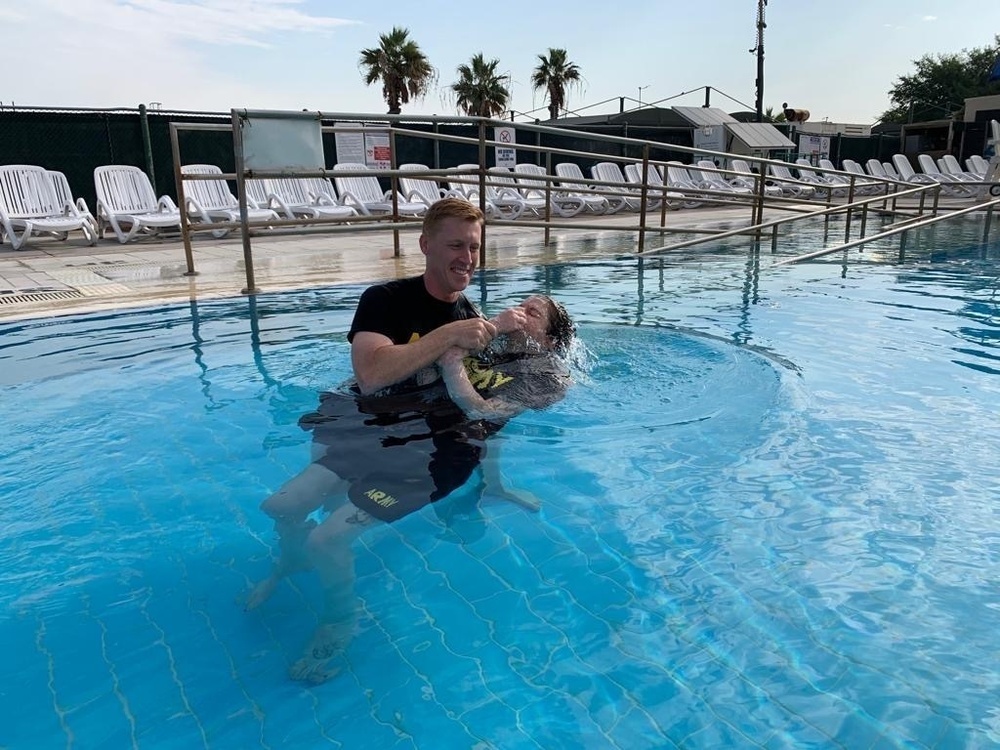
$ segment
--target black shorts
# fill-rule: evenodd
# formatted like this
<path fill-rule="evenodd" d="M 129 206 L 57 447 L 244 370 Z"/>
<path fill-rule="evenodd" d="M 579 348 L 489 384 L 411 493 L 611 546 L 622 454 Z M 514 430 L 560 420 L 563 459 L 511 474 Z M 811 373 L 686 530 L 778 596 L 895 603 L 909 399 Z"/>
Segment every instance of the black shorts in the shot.
<path fill-rule="evenodd" d="M 469 420 L 447 396 L 442 385 L 390 396 L 364 397 L 338 392 L 321 394 L 319 410 L 301 417 L 299 425 L 312 432 L 314 441 L 325 446 L 327 451 L 316 461 L 350 483 L 348 495 L 352 503 L 379 520 L 391 522 L 444 497 L 464 484 L 479 464 L 485 450 L 484 439 L 499 429 L 500 425 L 480 420 Z"/>

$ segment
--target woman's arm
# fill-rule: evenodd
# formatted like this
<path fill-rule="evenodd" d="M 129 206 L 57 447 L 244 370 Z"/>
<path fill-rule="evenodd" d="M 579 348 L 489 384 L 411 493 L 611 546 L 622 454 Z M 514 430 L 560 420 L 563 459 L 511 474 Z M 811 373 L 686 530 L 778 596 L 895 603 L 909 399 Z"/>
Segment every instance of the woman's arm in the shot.
<path fill-rule="evenodd" d="M 453 347 L 440 357 L 438 363 L 450 397 L 470 418 L 510 418 L 525 410 L 525 407 L 511 403 L 497 396 L 488 400 L 481 397 L 469 379 L 463 361 L 466 351 Z"/>

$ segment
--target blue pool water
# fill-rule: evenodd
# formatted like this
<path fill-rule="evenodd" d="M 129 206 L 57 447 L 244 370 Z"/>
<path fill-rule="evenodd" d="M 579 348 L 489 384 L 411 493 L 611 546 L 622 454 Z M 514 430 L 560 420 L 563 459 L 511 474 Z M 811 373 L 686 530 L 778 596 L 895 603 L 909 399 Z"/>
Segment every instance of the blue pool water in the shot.
<path fill-rule="evenodd" d="M 322 391 L 350 374 L 345 332 L 361 286 L 0 325 L 0 748 L 719 748 L 974 748 L 1000 745 L 1000 593 L 1000 484 L 996 477 L 1000 444 L 1000 250 L 976 246 L 981 227 L 971 223 L 909 239 L 903 263 L 892 243 L 806 265 L 770 268 L 770 246 L 755 252 L 746 239 L 641 264 L 631 258 L 485 273 L 469 294 L 490 313 L 533 292 L 548 292 L 568 304 L 589 354 L 567 398 L 547 411 L 520 415 L 499 434 L 501 467 L 511 483 L 543 499 L 539 515 L 486 495 L 475 512 L 424 511 L 364 533 L 355 544 L 359 625 L 330 682 L 310 688 L 286 677 L 317 623 L 320 593 L 314 572 L 299 573 L 257 611 L 243 612 L 245 594 L 270 568 L 276 538 L 257 504 L 309 461 L 309 436 L 295 424 Z M 783 235 L 778 254 L 816 249 L 823 225 Z"/>

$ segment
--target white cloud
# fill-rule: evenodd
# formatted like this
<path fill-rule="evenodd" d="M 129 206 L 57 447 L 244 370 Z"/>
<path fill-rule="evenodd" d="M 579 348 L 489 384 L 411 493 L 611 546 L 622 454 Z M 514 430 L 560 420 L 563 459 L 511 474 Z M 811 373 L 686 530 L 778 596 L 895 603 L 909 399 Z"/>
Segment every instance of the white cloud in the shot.
<path fill-rule="evenodd" d="M 0 47 L 0 69 L 6 70 L 3 95 L 21 105 L 80 107 L 135 107 L 139 102 L 162 101 L 165 108 L 221 110 L 261 100 L 261 86 L 242 68 L 243 60 L 234 50 L 266 50 L 278 45 L 293 46 L 296 35 L 327 35 L 356 21 L 308 14 L 302 10 L 303 0 L 36 0 L 18 7 L 18 13 L 5 15 L 5 41 Z"/>
<path fill-rule="evenodd" d="M 933 22 L 938 20 L 938 16 L 928 15 L 922 17 L 922 21 L 927 22 Z"/>

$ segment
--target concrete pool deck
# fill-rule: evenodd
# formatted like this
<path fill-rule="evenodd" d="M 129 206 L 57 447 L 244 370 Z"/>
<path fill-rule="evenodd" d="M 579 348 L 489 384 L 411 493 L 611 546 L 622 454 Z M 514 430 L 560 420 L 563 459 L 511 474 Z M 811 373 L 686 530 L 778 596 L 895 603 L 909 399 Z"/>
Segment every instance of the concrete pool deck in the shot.
<path fill-rule="evenodd" d="M 147 238 L 122 245 L 110 235 L 90 248 L 78 232 L 65 241 L 34 237 L 20 251 L 13 251 L 9 243 L 0 244 L 0 321 L 116 309 L 166 303 L 239 296 L 247 284 L 240 233 L 235 232 L 224 239 L 214 239 L 207 233 L 194 234 L 192 244 L 197 276 L 187 276 L 183 242 L 178 234 Z M 329 232 L 318 229 L 289 232 L 263 232 L 251 237 L 256 285 L 262 293 L 387 279 L 419 274 L 423 269 L 423 256 L 418 248 L 419 225 L 400 231 L 400 257 L 394 257 L 392 231 Z M 618 234 L 614 229 L 552 229 L 549 246 L 544 245 L 544 230 L 538 226 L 488 226 L 485 268 L 499 268 L 609 257 L 621 254 L 621 242 L 601 242 Z M 671 212 L 666 223 L 673 228 L 733 228 L 750 223 L 747 207 L 723 207 Z M 592 216 L 578 223 L 602 223 L 628 232 L 639 226 L 636 214 Z M 694 235 L 669 235 L 662 244 L 678 242 Z M 650 233 L 645 247 L 657 247 L 658 236 Z M 658 212 L 647 219 L 650 225 L 658 225 Z"/>
<path fill-rule="evenodd" d="M 203 232 L 193 235 L 192 246 L 197 275 L 187 277 L 184 248 L 179 234 L 145 238 L 122 245 L 111 234 L 90 248 L 77 232 L 65 242 L 36 236 L 19 251 L 14 251 L 9 243 L 0 244 L 0 321 L 122 309 L 157 304 L 236 297 L 247 287 L 242 244 L 238 231 L 221 240 Z M 390 279 L 420 274 L 424 262 L 418 246 L 419 224 L 400 230 L 400 257 L 394 257 L 391 230 L 334 232 L 316 228 L 293 231 L 263 231 L 252 238 L 256 287 L 261 293 Z M 636 213 L 611 215 L 581 217 L 563 222 L 582 225 L 598 223 L 609 228 L 552 228 L 550 243 L 545 246 L 543 227 L 510 225 L 487 227 L 485 268 L 549 264 L 622 255 L 621 233 L 635 232 L 639 224 Z M 666 225 L 673 229 L 710 231 L 750 225 L 750 210 L 746 205 L 702 208 L 667 212 Z M 649 233 L 646 249 L 679 242 L 698 235 L 688 233 L 668 235 L 661 241 L 656 233 Z M 789 214 L 784 210 L 765 208 L 765 221 Z M 647 214 L 648 227 L 659 226 L 659 211 Z M 823 208 L 814 203 L 798 206 L 803 212 Z"/>

